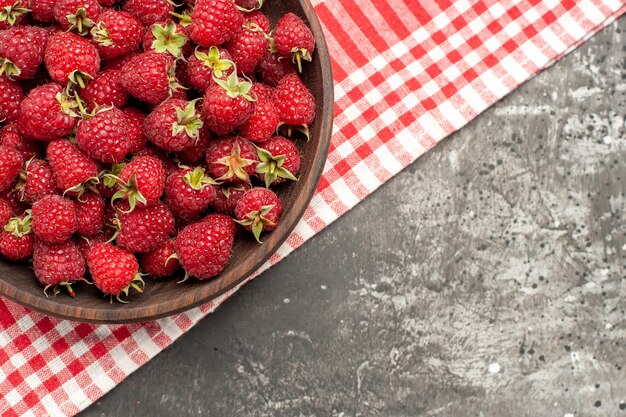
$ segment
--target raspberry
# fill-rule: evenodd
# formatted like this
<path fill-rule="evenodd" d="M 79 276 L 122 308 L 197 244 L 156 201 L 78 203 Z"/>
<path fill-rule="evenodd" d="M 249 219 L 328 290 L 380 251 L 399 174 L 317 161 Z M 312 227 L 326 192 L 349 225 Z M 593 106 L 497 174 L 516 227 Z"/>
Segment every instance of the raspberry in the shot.
<path fill-rule="evenodd" d="M 195 277 L 201 280 L 212 278 L 221 272 L 226 266 L 230 258 L 236 231 L 236 225 L 230 217 L 219 214 L 211 214 L 200 222 L 189 225 L 180 232 L 175 243 L 176 254 L 186 274 L 186 278 L 190 276 Z"/>
<path fill-rule="evenodd" d="M 78 225 L 75 206 L 72 201 L 57 195 L 49 195 L 41 199 L 34 204 L 32 208 L 32 227 L 34 235 L 43 242 L 49 244 L 57 244 L 68 240 L 78 230 Z"/>
<path fill-rule="evenodd" d="M 255 187 L 245 193 L 239 201 L 235 209 L 235 215 L 239 223 L 247 229 L 252 232 L 257 241 L 260 242 L 260 236 L 263 231 L 272 231 L 277 225 L 278 219 L 282 210 L 282 205 L 280 200 L 273 191 L 265 188 Z"/>

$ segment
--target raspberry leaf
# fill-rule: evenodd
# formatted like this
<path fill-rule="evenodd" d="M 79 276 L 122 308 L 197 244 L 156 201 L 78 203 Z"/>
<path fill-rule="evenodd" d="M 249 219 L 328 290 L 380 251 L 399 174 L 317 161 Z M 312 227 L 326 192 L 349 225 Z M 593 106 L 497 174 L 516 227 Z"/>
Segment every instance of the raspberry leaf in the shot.
<path fill-rule="evenodd" d="M 241 225 L 245 227 L 250 227 L 253 234 L 257 242 L 261 243 L 260 236 L 265 226 L 271 227 L 277 225 L 272 221 L 264 217 L 275 207 L 275 203 L 271 205 L 263 206 L 258 210 L 248 213 L 246 218 L 242 220 L 237 220 L 236 222 Z"/>
<path fill-rule="evenodd" d="M 249 176 L 243 168 L 244 168 L 255 163 L 255 161 L 241 157 L 241 152 L 239 144 L 235 144 L 232 149 L 231 154 L 217 160 L 216 162 L 228 167 L 228 171 L 222 176 L 215 181 L 221 181 L 229 179 L 235 176 L 246 182 L 250 182 Z"/>
<path fill-rule="evenodd" d="M 126 164 L 124 163 L 120 163 L 118 164 L 113 164 L 110 171 L 104 171 L 100 173 L 100 177 L 101 177 L 104 185 L 108 188 L 114 188 L 117 183 L 117 179 L 122 170 Z"/>
<path fill-rule="evenodd" d="M 68 94 L 59 92 L 55 97 L 60 106 L 62 112 L 70 116 L 75 117 L 79 117 L 81 116 L 74 110 L 80 107 L 77 102 L 71 98 Z"/>
<path fill-rule="evenodd" d="M 229 76 L 227 80 L 218 79 L 214 74 L 213 78 L 215 82 L 225 90 L 228 96 L 232 98 L 236 98 L 240 96 L 244 97 L 247 101 L 253 102 L 257 100 L 250 95 L 252 87 L 252 83 L 247 81 L 239 81 L 236 71 L 232 71 L 234 72 Z"/>
<path fill-rule="evenodd" d="M 14 78 L 20 75 L 22 71 L 19 67 L 7 58 L 0 58 L 0 76 L 5 75 L 10 80 L 14 80 Z"/>
<path fill-rule="evenodd" d="M 8 22 L 9 26 L 13 26 L 16 22 L 19 17 L 31 11 L 31 10 L 27 8 L 21 7 L 21 1 L 17 0 L 13 5 L 8 5 L 0 9 L 0 22 Z"/>
<path fill-rule="evenodd" d="M 261 162 L 257 166 L 256 173 L 263 174 L 266 188 L 268 188 L 279 178 L 283 178 L 295 181 L 299 180 L 290 171 L 284 168 L 285 156 L 281 155 L 275 156 L 266 150 L 255 146 L 257 150 L 257 153 Z"/>
<path fill-rule="evenodd" d="M 220 58 L 220 53 L 218 47 L 212 46 L 207 53 L 201 52 L 196 48 L 195 55 L 204 65 L 212 70 L 215 77 L 219 78 L 223 77 L 224 73 L 234 66 L 233 62 L 227 59 Z"/>
<path fill-rule="evenodd" d="M 78 34 L 85 35 L 89 32 L 89 28 L 92 28 L 94 25 L 94 21 L 87 17 L 87 13 L 84 8 L 80 8 L 76 10 L 76 14 L 69 14 L 66 16 L 67 20 L 70 24 L 69 30 L 77 29 Z"/>
<path fill-rule="evenodd" d="M 182 132 L 184 132 L 196 142 L 198 141 L 201 128 L 203 127 L 203 123 L 196 109 L 195 105 L 198 99 L 192 101 L 183 109 L 176 107 L 175 110 L 177 117 L 177 121 L 172 126 L 172 136 L 175 136 Z"/>
<path fill-rule="evenodd" d="M 164 26 L 157 24 L 152 25 L 151 32 L 156 37 L 152 45 L 152 49 L 159 53 L 167 52 L 176 58 L 182 57 L 182 48 L 187 41 L 187 36 L 177 33 L 177 28 L 175 23 L 169 20 Z"/>
<path fill-rule="evenodd" d="M 113 204 L 116 200 L 121 199 L 127 199 L 129 204 L 129 211 L 121 211 L 125 213 L 129 213 L 133 211 L 138 203 L 145 205 L 147 202 L 146 198 L 142 195 L 138 188 L 138 186 L 135 173 L 132 175 L 127 183 L 123 182 L 120 178 L 110 174 L 105 174 L 105 178 L 107 176 L 114 178 L 120 188 L 111 198 L 111 204 Z"/>
<path fill-rule="evenodd" d="M 109 33 L 104 22 L 102 21 L 95 26 L 91 29 L 92 39 L 96 42 L 106 47 L 114 45 L 114 42 L 110 38 Z"/>
<path fill-rule="evenodd" d="M 26 214 L 23 218 L 11 218 L 7 224 L 4 228 L 5 231 L 11 233 L 15 237 L 19 238 L 31 233 L 32 219 L 31 211 L 27 209 Z"/>
<path fill-rule="evenodd" d="M 206 174 L 205 170 L 201 167 L 197 167 L 193 170 L 184 175 L 183 179 L 185 183 L 195 190 L 201 190 L 209 185 L 218 185 L 219 183 Z"/>

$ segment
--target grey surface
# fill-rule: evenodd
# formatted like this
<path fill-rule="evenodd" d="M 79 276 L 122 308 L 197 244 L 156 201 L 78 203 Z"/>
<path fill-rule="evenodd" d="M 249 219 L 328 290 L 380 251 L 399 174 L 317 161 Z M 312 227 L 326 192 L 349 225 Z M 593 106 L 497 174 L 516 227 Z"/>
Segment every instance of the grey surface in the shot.
<path fill-rule="evenodd" d="M 532 80 L 413 165 L 295 253 L 251 284 L 173 345 L 81 415 L 85 417 L 106 416 L 503 416 L 626 416 L 626 229 L 624 222 L 626 133 L 623 122 L 626 111 L 626 20 L 622 19 L 540 76 Z"/>

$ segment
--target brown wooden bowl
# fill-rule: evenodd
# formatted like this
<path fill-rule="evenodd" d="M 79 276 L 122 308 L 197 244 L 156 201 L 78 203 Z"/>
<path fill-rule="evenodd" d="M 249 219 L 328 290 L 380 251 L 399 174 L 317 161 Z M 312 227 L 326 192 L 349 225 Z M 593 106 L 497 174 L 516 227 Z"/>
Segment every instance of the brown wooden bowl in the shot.
<path fill-rule="evenodd" d="M 131 296 L 129 304 L 111 303 L 96 288 L 83 284 L 76 284 L 76 299 L 60 293 L 57 297 L 46 298 L 30 267 L 20 264 L 0 263 L 0 294 L 30 308 L 58 317 L 79 321 L 101 323 L 125 323 L 151 320 L 181 312 L 197 306 L 215 298 L 238 285 L 259 268 L 279 247 L 286 239 L 302 216 L 313 195 L 322 172 L 329 147 L 333 118 L 333 85 L 330 59 L 321 26 L 309 0 L 270 0 L 264 5 L 263 10 L 274 25 L 283 14 L 290 11 L 306 19 L 312 30 L 316 40 L 316 50 L 313 55 L 313 62 L 305 63 L 302 76 L 305 83 L 311 90 L 317 101 L 316 118 L 311 127 L 311 141 L 298 140 L 297 144 L 301 152 L 302 164 L 299 181 L 277 187 L 277 193 L 283 202 L 284 209 L 278 226 L 274 231 L 263 236 L 263 244 L 258 244 L 250 235 L 242 232 L 237 238 L 230 263 L 219 276 L 204 283 L 193 279 L 178 285 L 176 279 L 165 281 L 156 281 L 146 278 L 146 289 L 143 294 Z"/>

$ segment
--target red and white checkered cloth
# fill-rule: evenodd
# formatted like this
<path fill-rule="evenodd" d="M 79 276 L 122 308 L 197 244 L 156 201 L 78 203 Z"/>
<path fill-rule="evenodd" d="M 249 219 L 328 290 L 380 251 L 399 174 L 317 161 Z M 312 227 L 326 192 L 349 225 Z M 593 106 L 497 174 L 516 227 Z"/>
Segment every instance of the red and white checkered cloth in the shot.
<path fill-rule="evenodd" d="M 618 0 L 314 0 L 314 4 L 325 31 L 331 54 L 335 80 L 336 116 L 331 147 L 323 177 L 313 200 L 304 217 L 288 240 L 262 269 L 277 262 L 366 197 L 378 187 L 450 134 L 463 126 L 491 105 L 614 20 L 626 10 L 626 2 Z M 228 298 L 229 294 L 187 313 L 149 323 L 116 326 L 79 324 L 47 317 L 0 298 L 0 413 L 3 417 L 22 416 L 60 416 L 73 415 L 84 409 L 167 346 Z"/>

